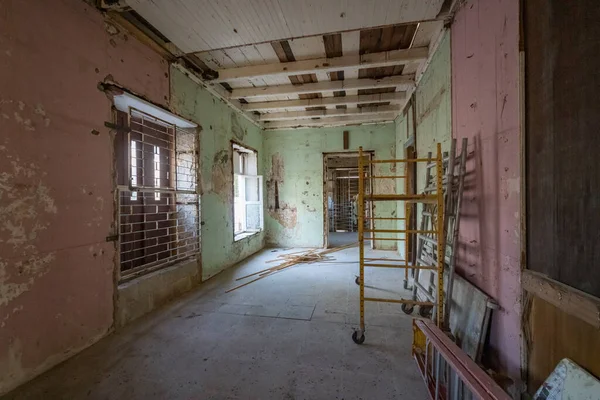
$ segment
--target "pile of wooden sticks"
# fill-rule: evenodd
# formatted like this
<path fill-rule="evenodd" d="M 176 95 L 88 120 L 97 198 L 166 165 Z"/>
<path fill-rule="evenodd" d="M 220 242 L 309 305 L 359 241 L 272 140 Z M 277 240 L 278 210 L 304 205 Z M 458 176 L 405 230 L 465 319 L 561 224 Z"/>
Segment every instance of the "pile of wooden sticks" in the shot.
<path fill-rule="evenodd" d="M 266 263 L 283 262 L 275 266 L 264 269 L 236 279 L 237 282 L 252 277 L 259 276 L 251 280 L 226 291 L 228 293 L 245 286 L 251 283 L 259 280 L 290 267 L 298 264 L 305 263 L 323 262 L 332 260 L 334 258 L 327 256 L 329 254 L 356 246 L 357 242 L 351 244 L 324 250 L 312 249 L 310 250 L 284 254 L 279 255 L 276 259 L 268 261 Z"/>

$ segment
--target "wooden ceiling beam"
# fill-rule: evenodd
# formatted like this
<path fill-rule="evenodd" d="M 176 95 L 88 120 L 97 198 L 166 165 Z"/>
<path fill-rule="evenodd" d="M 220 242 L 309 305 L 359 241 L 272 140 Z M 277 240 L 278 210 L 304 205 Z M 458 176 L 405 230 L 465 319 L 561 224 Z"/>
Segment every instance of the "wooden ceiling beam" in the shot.
<path fill-rule="evenodd" d="M 342 105 L 352 105 L 368 103 L 388 102 L 392 104 L 404 104 L 407 98 L 405 92 L 396 92 L 392 93 L 386 93 L 370 95 L 360 95 L 336 97 L 328 97 L 312 99 L 288 100 L 281 101 L 255 102 L 241 105 L 244 111 L 261 111 L 259 112 L 282 110 L 302 110 L 307 107 L 335 106 Z"/>
<path fill-rule="evenodd" d="M 343 116 L 321 119 L 292 120 L 286 121 L 278 121 L 264 122 L 264 126 L 265 130 L 283 129 L 306 127 L 319 127 L 334 126 L 385 122 L 392 122 L 398 114 L 397 112 L 386 112 L 388 113 L 373 115 L 357 115 Z"/>
<path fill-rule="evenodd" d="M 319 110 L 282 112 L 268 113 L 262 114 L 259 118 L 260 122 L 269 121 L 292 120 L 302 119 L 323 118 L 328 118 L 355 115 L 374 115 L 392 112 L 399 113 L 400 109 L 399 106 L 389 105 L 384 106 L 377 106 L 347 109 Z"/>
<path fill-rule="evenodd" d="M 395 87 L 405 91 L 414 88 L 414 76 L 410 75 L 404 76 L 392 76 L 379 79 L 359 79 L 297 84 L 245 88 L 233 89 L 228 98 L 235 99 L 276 95 L 295 95 L 309 93 L 329 93 L 342 90 L 352 90 L 386 88 Z"/>
<path fill-rule="evenodd" d="M 419 47 L 417 48 L 405 49 L 372 53 L 360 55 L 350 55 L 338 57 L 309 59 L 305 60 L 282 63 L 278 63 L 222 69 L 217 70 L 219 76 L 211 81 L 215 82 L 224 82 L 233 80 L 285 75 L 283 76 L 331 72 L 369 68 L 374 68 L 401 65 L 412 62 L 425 60 L 428 55 L 428 47 Z"/>

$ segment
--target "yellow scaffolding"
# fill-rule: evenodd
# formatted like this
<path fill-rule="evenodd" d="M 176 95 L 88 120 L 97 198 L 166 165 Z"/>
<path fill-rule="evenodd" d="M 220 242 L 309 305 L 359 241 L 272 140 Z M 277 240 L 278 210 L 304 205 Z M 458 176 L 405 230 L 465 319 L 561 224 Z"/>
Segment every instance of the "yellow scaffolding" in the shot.
<path fill-rule="evenodd" d="M 359 260 L 359 276 L 356 282 L 359 284 L 360 302 L 360 327 L 352 333 L 354 343 L 361 344 L 365 341 L 365 302 L 384 302 L 411 305 L 430 306 L 436 311 L 436 324 L 441 328 L 443 321 L 443 277 L 445 240 L 444 227 L 443 158 L 440 144 L 438 142 L 436 158 L 422 158 L 366 161 L 363 156 L 363 148 L 359 148 L 358 214 Z M 435 302 L 410 299 L 392 299 L 365 297 L 365 267 L 387 268 L 420 269 L 426 269 L 435 271 L 437 276 L 437 282 Z M 365 258 L 364 249 L 365 233 L 373 234 L 367 240 L 392 240 L 405 242 L 405 251 L 407 251 L 406 243 L 409 234 L 433 234 L 437 244 L 437 256 L 436 265 L 420 266 L 411 265 L 405 260 L 395 260 L 385 259 L 386 262 L 402 262 L 397 264 L 373 263 L 379 259 Z M 368 202 L 378 202 L 381 201 L 400 201 L 405 203 L 405 211 L 409 210 L 406 204 L 411 203 L 431 203 L 436 205 L 436 230 L 425 230 L 409 229 L 408 216 L 404 218 L 393 218 L 377 217 L 377 220 L 405 220 L 404 229 L 375 229 L 373 224 L 370 229 L 365 229 L 365 207 Z M 372 171 L 372 164 L 404 164 L 404 170 L 408 171 L 407 166 L 411 163 L 431 163 L 435 163 L 436 179 L 435 189 L 423 194 L 402 194 L 376 193 L 376 185 L 364 185 L 368 179 L 372 184 L 374 179 L 390 178 L 395 179 L 406 179 L 407 175 L 395 176 L 376 176 Z M 381 234 L 392 233 L 404 233 L 404 239 L 378 236 L 377 233 Z M 371 187 L 371 193 L 366 193 L 366 187 Z"/>

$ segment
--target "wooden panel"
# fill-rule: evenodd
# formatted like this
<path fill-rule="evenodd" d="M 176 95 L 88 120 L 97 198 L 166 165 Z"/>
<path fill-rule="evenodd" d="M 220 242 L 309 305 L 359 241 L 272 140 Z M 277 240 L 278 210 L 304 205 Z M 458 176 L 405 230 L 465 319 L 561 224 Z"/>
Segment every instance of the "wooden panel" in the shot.
<path fill-rule="evenodd" d="M 544 300 L 534 297 L 532 306 L 530 322 L 530 337 L 534 338 L 530 343 L 528 378 L 529 378 L 529 392 L 533 393 L 550 373 L 562 358 L 569 358 L 596 376 L 600 377 L 600 331 L 576 317 L 562 311 Z"/>
<path fill-rule="evenodd" d="M 247 1 L 225 0 L 221 1 L 201 0 L 126 0 L 129 5 L 186 53 L 218 49 L 309 36 L 403 23 L 415 22 L 434 19 L 440 11 L 443 0 L 358 0 L 334 1 L 312 0 L 251 0 Z"/>
<path fill-rule="evenodd" d="M 386 51 L 409 48 L 417 28 L 417 24 L 399 25 L 389 27 L 363 30 L 360 35 L 360 47 L 359 51 L 360 55 L 376 52 Z M 392 66 L 376 68 L 367 68 L 359 70 L 359 78 L 380 78 L 386 76 L 401 75 L 405 65 Z M 391 92 L 395 91 L 395 88 L 387 88 L 383 89 L 375 89 L 359 90 L 359 94 L 370 94 Z"/>
<path fill-rule="evenodd" d="M 569 314 L 577 317 L 594 327 L 600 330 L 600 299 L 551 279 L 544 275 L 530 270 L 524 270 L 522 276 L 521 281 L 523 289 L 534 295 L 545 300 Z"/>
<path fill-rule="evenodd" d="M 342 38 L 342 34 L 336 34 L 324 35 L 323 38 L 326 56 L 329 58 L 334 57 L 340 57 L 343 55 Z M 340 80 L 344 80 L 344 71 L 337 71 L 335 72 L 330 72 L 329 75 L 331 81 Z M 346 92 L 344 91 L 333 92 L 334 97 L 341 97 L 346 96 Z M 336 107 L 339 108 L 347 108 L 344 104 Z"/>
<path fill-rule="evenodd" d="M 476 362 L 480 362 L 483 350 L 483 347 L 487 334 L 491 311 L 487 308 L 488 301 L 493 300 L 472 284 L 457 274 L 455 273 L 449 322 L 451 331 L 456 340 L 457 345 Z M 445 279 L 447 282 L 447 273 Z"/>
<path fill-rule="evenodd" d="M 295 57 L 288 41 L 280 41 L 271 43 L 281 63 L 297 61 Z M 295 75 L 289 76 L 289 79 L 292 84 L 311 83 L 315 83 L 318 82 L 316 74 L 304 74 L 302 75 Z M 322 97 L 321 93 L 309 93 L 305 94 L 300 94 L 299 97 L 301 99 L 309 99 L 320 98 Z"/>
<path fill-rule="evenodd" d="M 527 268 L 546 274 L 551 278 L 600 298 L 600 184 L 600 165 L 597 152 L 600 147 L 600 116 L 597 99 L 600 88 L 600 41 L 600 10 L 597 0 L 583 0 L 575 2 L 565 2 L 561 0 L 529 0 L 524 3 L 525 26 L 526 80 L 527 246 Z"/>

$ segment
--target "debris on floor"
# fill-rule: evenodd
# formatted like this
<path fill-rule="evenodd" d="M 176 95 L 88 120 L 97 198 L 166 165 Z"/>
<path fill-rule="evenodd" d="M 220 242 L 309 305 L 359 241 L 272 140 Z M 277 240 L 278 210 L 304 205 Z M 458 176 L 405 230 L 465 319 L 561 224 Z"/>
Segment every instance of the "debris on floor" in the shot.
<path fill-rule="evenodd" d="M 284 261 L 283 262 L 273 267 L 267 268 L 242 277 L 235 279 L 238 281 L 246 279 L 258 275 L 258 277 L 228 290 L 225 293 L 231 292 L 247 285 L 290 267 L 298 264 L 305 263 L 321 262 L 326 261 L 333 260 L 333 257 L 328 257 L 327 255 L 338 251 L 354 247 L 358 245 L 358 243 L 352 243 L 343 246 L 322 250 L 313 249 L 305 251 L 301 251 L 292 253 L 282 254 L 275 259 L 267 261 L 267 263 L 278 262 Z"/>

